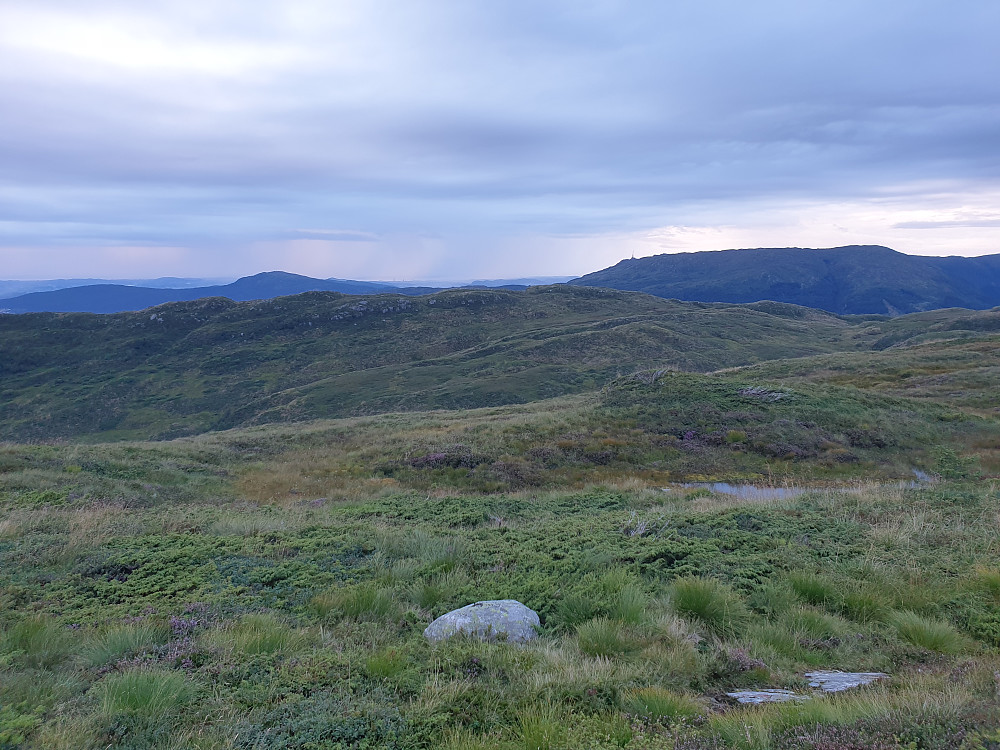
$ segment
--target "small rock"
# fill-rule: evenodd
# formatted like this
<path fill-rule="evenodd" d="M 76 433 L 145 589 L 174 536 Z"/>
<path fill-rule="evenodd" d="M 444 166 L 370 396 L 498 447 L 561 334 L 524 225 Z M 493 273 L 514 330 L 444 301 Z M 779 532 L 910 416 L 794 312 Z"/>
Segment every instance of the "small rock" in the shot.
<path fill-rule="evenodd" d="M 781 703 L 798 700 L 808 700 L 810 696 L 800 695 L 788 690 L 782 689 L 763 689 L 761 690 L 739 691 L 727 693 L 725 694 L 734 699 L 741 704 Z"/>
<path fill-rule="evenodd" d="M 439 641 L 459 634 L 463 634 L 486 641 L 505 641 L 515 643 L 524 643 L 537 637 L 536 628 L 541 624 L 537 613 L 516 600 L 493 600 L 477 602 L 447 613 L 436 619 L 425 629 L 424 634 L 430 641 Z"/>
<path fill-rule="evenodd" d="M 879 672 L 865 673 L 859 672 L 823 671 L 807 672 L 805 676 L 810 682 L 810 686 L 828 693 L 840 692 L 852 688 L 866 685 L 889 678 L 888 674 Z"/>

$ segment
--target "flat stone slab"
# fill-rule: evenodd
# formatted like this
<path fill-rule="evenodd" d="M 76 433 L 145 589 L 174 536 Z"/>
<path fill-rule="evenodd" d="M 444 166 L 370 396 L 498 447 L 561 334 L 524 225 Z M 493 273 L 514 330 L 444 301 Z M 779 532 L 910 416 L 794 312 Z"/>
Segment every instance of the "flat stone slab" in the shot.
<path fill-rule="evenodd" d="M 817 688 L 826 693 L 834 693 L 869 684 L 890 678 L 888 674 L 879 672 L 870 672 L 815 671 L 804 674 L 812 688 Z"/>
<path fill-rule="evenodd" d="M 537 613 L 516 600 L 492 600 L 478 602 L 447 613 L 436 619 L 425 629 L 424 634 L 430 641 L 438 641 L 462 634 L 486 641 L 504 641 L 514 643 L 524 643 L 537 637 L 536 628 L 540 626 L 540 621 Z"/>
<path fill-rule="evenodd" d="M 797 694 L 789 690 L 781 689 L 764 689 L 760 690 L 739 691 L 726 693 L 726 695 L 734 699 L 741 704 L 750 704 L 781 703 L 793 701 L 808 700 L 810 696 Z"/>

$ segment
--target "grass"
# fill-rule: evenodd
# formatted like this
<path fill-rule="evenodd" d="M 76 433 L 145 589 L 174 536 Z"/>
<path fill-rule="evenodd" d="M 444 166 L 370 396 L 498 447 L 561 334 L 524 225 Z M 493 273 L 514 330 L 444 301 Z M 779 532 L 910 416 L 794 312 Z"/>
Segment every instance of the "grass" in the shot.
<path fill-rule="evenodd" d="M 922 616 L 912 611 L 895 612 L 891 617 L 890 621 L 901 639 L 920 648 L 940 653 L 951 654 L 958 653 L 964 650 L 967 646 L 966 640 L 950 623 L 936 619 Z"/>
<path fill-rule="evenodd" d="M 597 657 L 620 657 L 632 654 L 640 650 L 643 645 L 634 632 L 621 622 L 604 617 L 598 617 L 581 624 L 576 629 L 577 640 L 580 651 L 588 656 Z"/>
<path fill-rule="evenodd" d="M 4 632 L 2 640 L 2 649 L 7 658 L 27 667 L 50 669 L 67 660 L 72 652 L 72 635 L 65 626 L 44 615 L 34 615 L 25 618 L 17 622 Z"/>
<path fill-rule="evenodd" d="M 83 652 L 84 657 L 91 666 L 103 666 L 125 658 L 132 657 L 168 640 L 169 630 L 165 624 L 140 622 L 121 625 L 113 625 L 102 629 L 93 635 Z"/>
<path fill-rule="evenodd" d="M 658 687 L 648 687 L 628 692 L 624 700 L 624 707 L 630 713 L 656 721 L 672 721 L 680 719 L 692 719 L 705 713 L 705 709 L 699 701 L 688 695 L 681 694 Z"/>
<path fill-rule="evenodd" d="M 286 654 L 299 650 L 306 645 L 307 639 L 306 634 L 290 626 L 282 619 L 271 613 L 259 613 L 245 616 L 229 630 L 219 631 L 216 640 L 217 645 L 230 649 L 243 656 Z"/>
<path fill-rule="evenodd" d="M 718 635 L 732 635 L 738 633 L 746 623 L 749 614 L 745 604 L 738 594 L 730 587 L 715 579 L 696 577 L 685 577 L 674 582 L 671 588 L 671 602 L 678 614 L 695 619 L 709 631 Z"/>
<path fill-rule="evenodd" d="M 133 670 L 107 676 L 98 686 L 101 711 L 106 718 L 122 714 L 131 714 L 153 717 L 179 713 L 193 701 L 198 693 L 198 686 L 182 674 L 149 670 Z"/>
<path fill-rule="evenodd" d="M 576 747 L 651 750 L 735 747 L 945 747 L 1000 729 L 995 713 L 1000 641 L 996 555 L 996 480 L 989 475 L 996 420 L 936 402 L 926 382 L 909 397 L 903 383 L 858 390 L 875 372 L 847 369 L 832 387 L 814 371 L 764 377 L 755 370 L 699 375 L 661 368 L 610 382 L 602 392 L 465 411 L 383 414 L 298 424 L 269 424 L 159 443 L 0 443 L 0 746 L 35 749 L 279 747 Z M 431 645 L 422 633 L 434 616 L 481 599 L 516 598 L 539 613 L 539 638 L 524 646 L 457 639 Z M 804 673 L 816 668 L 890 672 L 890 681 L 858 692 L 787 707 L 722 708 L 726 691 L 757 686 L 807 690 Z M 743 498 L 679 484 L 684 479 L 747 481 L 807 490 L 784 498 Z M 825 342 L 871 323 L 878 337 L 907 323 L 833 320 Z M 937 482 L 909 485 L 912 466 L 933 469 L 934 461 L 951 467 Z M 932 356 L 901 350 L 900 363 Z"/>
<path fill-rule="evenodd" d="M 312 601 L 313 610 L 323 619 L 347 618 L 357 620 L 386 620 L 398 614 L 398 605 L 389 592 L 370 584 L 362 584 L 354 587 L 334 590 L 316 596 Z"/>

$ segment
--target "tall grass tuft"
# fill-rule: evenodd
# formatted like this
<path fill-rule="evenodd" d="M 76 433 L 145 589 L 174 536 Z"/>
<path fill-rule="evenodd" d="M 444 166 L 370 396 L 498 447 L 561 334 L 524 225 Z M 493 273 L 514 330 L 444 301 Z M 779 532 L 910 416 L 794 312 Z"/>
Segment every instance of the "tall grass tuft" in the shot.
<path fill-rule="evenodd" d="M 613 618 L 625 623 L 638 624 L 645 620 L 648 601 L 646 593 L 639 587 L 632 583 L 621 588 L 614 597 L 609 608 L 609 615 Z"/>
<path fill-rule="evenodd" d="M 129 658 L 166 641 L 170 635 L 167 625 L 156 623 L 138 623 L 112 626 L 95 634 L 82 650 L 83 658 L 92 666 L 102 666 L 123 658 Z"/>
<path fill-rule="evenodd" d="M 577 627 L 578 644 L 581 652 L 589 656 L 604 657 L 627 656 L 641 649 L 643 644 L 622 622 L 603 617 L 598 617 L 582 624 Z"/>
<path fill-rule="evenodd" d="M 906 610 L 891 614 L 890 623 L 896 630 L 897 634 L 902 640 L 927 650 L 947 654 L 959 653 L 965 649 L 966 643 L 964 637 L 949 623 L 943 621 L 922 616 L 912 611 Z"/>
<path fill-rule="evenodd" d="M 600 609 L 592 597 L 576 594 L 569 594 L 559 602 L 556 611 L 556 619 L 563 625 L 569 628 L 573 628 L 595 617 Z"/>
<path fill-rule="evenodd" d="M 796 571 L 789 574 L 787 579 L 792 589 L 796 595 L 809 604 L 820 606 L 832 604 L 840 599 L 840 593 L 834 582 L 827 578 L 818 574 L 801 571 Z"/>
<path fill-rule="evenodd" d="M 42 615 L 28 617 L 12 625 L 3 635 L 0 645 L 3 652 L 11 655 L 15 661 L 29 667 L 43 668 L 48 669 L 56 666 L 68 658 L 72 649 L 72 633 L 65 627 L 58 624 L 49 617 Z"/>
<path fill-rule="evenodd" d="M 322 619 L 385 620 L 391 619 L 399 614 L 399 606 L 388 591 L 366 583 L 328 591 L 313 598 L 312 607 L 315 613 Z"/>
<path fill-rule="evenodd" d="M 692 718 L 705 712 L 702 707 L 694 698 L 659 687 L 653 686 L 632 691 L 626 694 L 623 707 L 630 713 L 657 721 Z"/>
<path fill-rule="evenodd" d="M 305 636 L 271 613 L 260 613 L 245 616 L 231 629 L 218 634 L 218 639 L 232 648 L 235 652 L 246 655 L 288 653 L 300 649 L 305 643 Z"/>
<path fill-rule="evenodd" d="M 181 673 L 146 670 L 135 670 L 107 676 L 98 686 L 102 713 L 108 717 L 123 714 L 134 714 L 140 716 L 160 716 L 177 713 L 194 700 L 198 692 L 198 686 Z"/>
<path fill-rule="evenodd" d="M 467 586 L 470 580 L 467 574 L 461 569 L 456 569 L 416 581 L 409 587 L 408 592 L 410 599 L 423 609 L 431 610 L 441 603 L 453 600 L 463 587 Z"/>
<path fill-rule="evenodd" d="M 713 632 L 719 635 L 733 635 L 742 630 L 749 618 L 749 612 L 741 597 L 730 587 L 714 579 L 695 577 L 687 577 L 676 580 L 673 584 L 671 592 L 671 601 L 678 614 L 696 619 Z"/>

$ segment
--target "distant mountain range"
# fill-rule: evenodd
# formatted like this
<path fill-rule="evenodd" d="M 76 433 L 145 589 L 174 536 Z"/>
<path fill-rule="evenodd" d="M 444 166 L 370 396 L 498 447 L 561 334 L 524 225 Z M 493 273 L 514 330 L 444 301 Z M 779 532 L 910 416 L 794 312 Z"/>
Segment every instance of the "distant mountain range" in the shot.
<path fill-rule="evenodd" d="M 840 314 L 901 314 L 950 307 L 987 309 L 1000 305 L 1000 255 L 961 257 L 910 256 L 882 246 L 851 246 L 826 249 L 770 248 L 667 254 L 622 261 L 614 266 L 573 280 L 569 284 L 643 292 L 664 298 L 691 301 L 745 303 L 768 300 L 801 305 Z"/>
<path fill-rule="evenodd" d="M 96 283 L 38 290 L 4 298 L 4 293 L 18 284 L 67 285 L 68 279 L 43 282 L 0 282 L 0 313 L 77 312 L 110 313 L 141 310 L 169 302 L 181 302 L 219 296 L 235 301 L 251 301 L 316 291 L 358 295 L 393 293 L 415 296 L 457 287 L 520 290 L 532 286 L 558 283 L 642 292 L 663 298 L 700 302 L 748 303 L 768 300 L 814 308 L 838 314 L 900 314 L 952 307 L 986 310 L 1000 305 L 1000 254 L 973 258 L 907 255 L 882 246 L 851 246 L 826 249 L 766 248 L 668 254 L 622 261 L 615 266 L 577 278 L 551 277 L 450 282 L 380 282 L 314 278 L 279 271 L 256 274 L 225 284 L 191 285 L 198 280 L 156 279 L 144 284 Z"/>
<path fill-rule="evenodd" d="M 443 287 L 403 285 L 395 286 L 385 283 L 335 279 L 318 279 L 300 275 L 277 271 L 262 273 L 242 278 L 230 283 L 204 286 L 176 286 L 182 288 L 169 288 L 158 285 L 169 280 L 156 280 L 157 286 L 132 285 L 124 282 L 112 283 L 94 283 L 27 293 L 0 300 L 0 313 L 54 312 L 88 312 L 105 314 L 140 310 L 170 302 L 180 302 L 212 297 L 224 297 L 234 301 L 251 301 L 316 291 L 325 291 L 356 295 L 395 293 L 413 296 L 440 291 Z M 468 287 L 486 287 L 516 290 L 525 288 L 536 279 L 475 281 Z M 60 281 L 19 283 L 56 284 Z M 9 285 L 19 282 L 0 282 Z"/>

